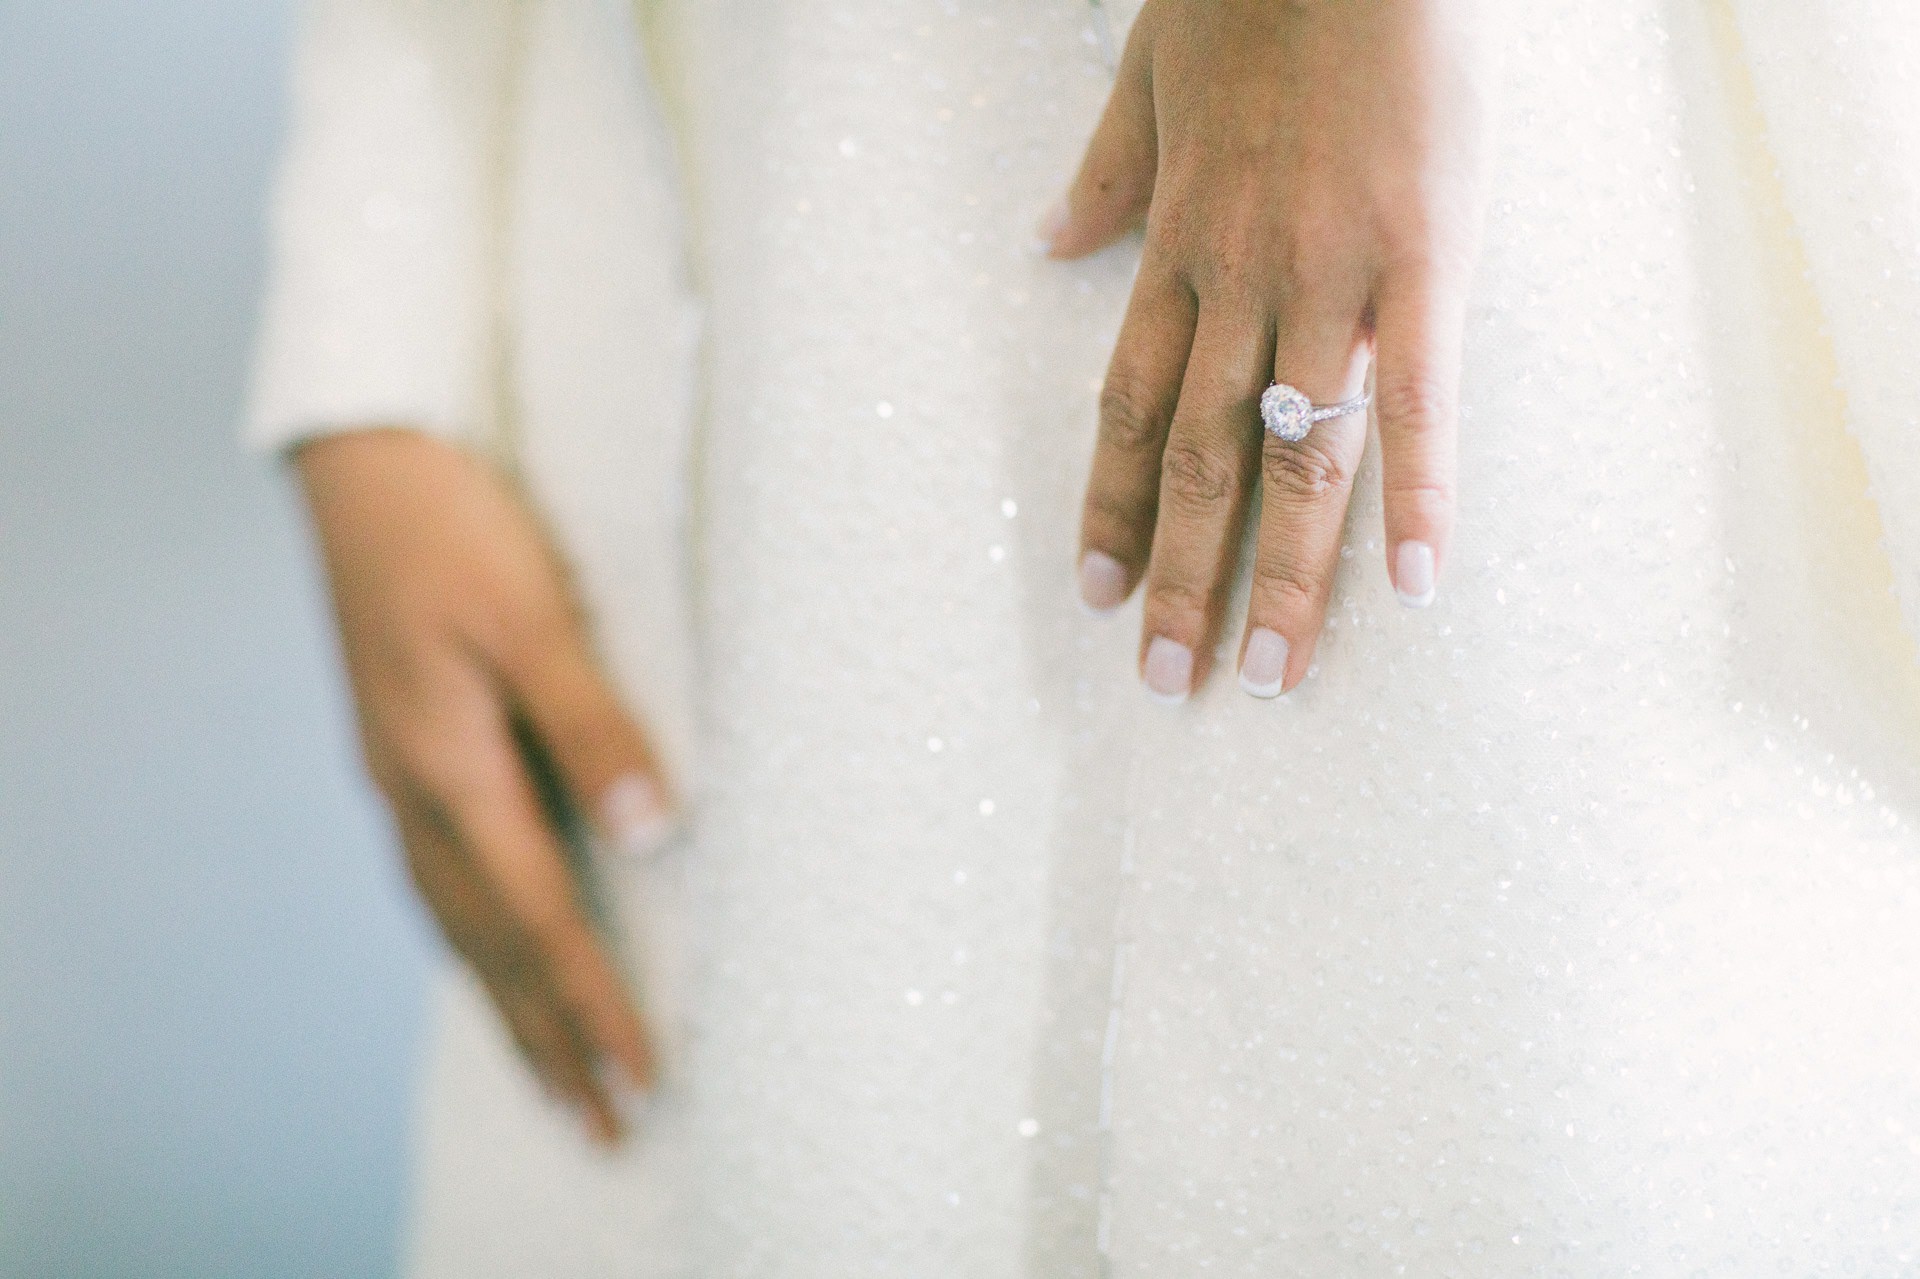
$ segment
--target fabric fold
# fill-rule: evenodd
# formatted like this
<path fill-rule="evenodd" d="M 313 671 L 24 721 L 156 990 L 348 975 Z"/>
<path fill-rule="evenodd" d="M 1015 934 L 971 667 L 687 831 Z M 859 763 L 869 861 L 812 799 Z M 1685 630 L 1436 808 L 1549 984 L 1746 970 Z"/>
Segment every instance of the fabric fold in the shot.
<path fill-rule="evenodd" d="M 1788 209 L 1794 219 L 1832 343 L 1851 430 L 1862 450 L 1909 636 L 1920 636 L 1920 399 L 1915 353 L 1920 353 L 1920 9 L 1905 0 L 1731 0 Z"/>
<path fill-rule="evenodd" d="M 641 710 L 683 791 L 694 787 L 694 674 L 688 526 L 699 310 L 690 281 L 676 165 L 647 70 L 633 11 L 624 0 L 543 0 L 526 6 L 509 166 L 505 353 L 513 466 L 555 535 L 590 604 L 603 658 Z"/>

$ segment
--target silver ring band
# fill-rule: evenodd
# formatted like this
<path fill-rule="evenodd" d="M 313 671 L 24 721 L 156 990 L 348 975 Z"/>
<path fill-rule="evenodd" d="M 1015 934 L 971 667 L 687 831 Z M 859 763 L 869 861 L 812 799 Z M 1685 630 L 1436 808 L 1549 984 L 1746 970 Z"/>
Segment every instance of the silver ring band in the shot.
<path fill-rule="evenodd" d="M 1266 389 L 1260 400 L 1260 414 L 1266 431 L 1285 441 L 1296 442 L 1305 438 L 1316 423 L 1362 411 L 1369 406 L 1371 395 L 1367 393 L 1330 405 L 1316 406 L 1302 393 L 1291 385 L 1275 382 Z"/>

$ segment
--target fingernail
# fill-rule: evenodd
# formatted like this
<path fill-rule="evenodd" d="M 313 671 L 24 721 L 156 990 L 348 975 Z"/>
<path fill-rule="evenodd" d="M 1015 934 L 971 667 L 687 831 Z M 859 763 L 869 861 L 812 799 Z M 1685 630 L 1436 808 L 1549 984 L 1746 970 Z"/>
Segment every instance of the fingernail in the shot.
<path fill-rule="evenodd" d="M 1149 691 L 1159 700 L 1176 704 L 1188 698 L 1191 686 L 1193 655 L 1189 648 L 1164 636 L 1156 636 L 1149 645 L 1144 666 L 1144 681 Z"/>
<path fill-rule="evenodd" d="M 624 1133 L 618 1120 L 603 1115 L 589 1107 L 583 1107 L 584 1121 L 589 1137 L 602 1151 L 612 1151 L 621 1145 Z"/>
<path fill-rule="evenodd" d="M 677 823 L 658 784 L 651 778 L 641 774 L 629 774 L 615 781 L 608 789 L 602 801 L 603 827 L 621 853 L 639 860 L 649 859 L 670 842 L 677 830 Z"/>
<path fill-rule="evenodd" d="M 1117 559 L 1101 551 L 1089 550 L 1082 556 L 1079 567 L 1079 590 L 1082 601 L 1088 609 L 1101 613 L 1109 612 L 1123 604 L 1128 594 L 1127 571 Z"/>
<path fill-rule="evenodd" d="M 1402 604 L 1411 607 L 1425 607 L 1433 601 L 1435 594 L 1435 555 L 1431 545 L 1417 541 L 1404 541 L 1397 548 L 1394 581 L 1395 590 Z"/>
<path fill-rule="evenodd" d="M 1266 699 L 1274 698 L 1282 692 L 1289 650 L 1288 641 L 1270 628 L 1256 627 L 1248 637 L 1239 677 L 1242 689 L 1254 697 Z"/>
<path fill-rule="evenodd" d="M 1069 207 L 1065 196 L 1060 196 L 1044 213 L 1036 226 L 1036 249 L 1041 252 L 1051 252 L 1055 242 L 1069 221 Z"/>
<path fill-rule="evenodd" d="M 597 1074 L 622 1121 L 629 1126 L 636 1126 L 647 1114 L 653 1102 L 653 1089 L 635 1078 L 629 1070 L 619 1066 L 603 1062 Z"/>
<path fill-rule="evenodd" d="M 602 1141 L 600 1125 L 592 1107 L 578 1094 L 542 1076 L 541 1083 L 543 1092 L 548 1102 L 574 1122 L 579 1124 L 590 1140 Z"/>

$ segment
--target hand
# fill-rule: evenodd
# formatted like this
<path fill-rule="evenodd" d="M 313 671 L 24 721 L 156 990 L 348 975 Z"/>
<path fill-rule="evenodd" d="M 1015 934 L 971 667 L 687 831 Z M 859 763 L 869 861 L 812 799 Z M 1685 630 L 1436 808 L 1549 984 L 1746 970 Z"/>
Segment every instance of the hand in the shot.
<path fill-rule="evenodd" d="M 550 1092 L 580 1107 L 593 1137 L 612 1145 L 622 1133 L 607 1061 L 638 1089 L 648 1087 L 655 1069 L 648 1038 L 616 966 L 590 924 L 520 744 L 536 741 L 582 809 L 599 813 L 602 832 L 629 845 L 658 839 L 669 823 L 665 784 L 645 739 L 595 666 L 559 565 L 529 513 L 493 471 L 452 447 L 410 430 L 369 430 L 325 438 L 302 447 L 297 462 L 326 562 L 370 773 L 391 805 L 413 878 L 452 946 L 472 965 L 527 1060 Z"/>
<path fill-rule="evenodd" d="M 1322 422 L 1300 443 L 1286 443 L 1260 430 L 1257 399 L 1271 380 L 1294 385 L 1319 405 L 1359 394 L 1376 347 L 1375 406 L 1381 442 L 1388 568 L 1399 597 L 1410 606 L 1431 602 L 1453 519 L 1456 407 L 1464 301 L 1479 236 L 1489 97 L 1495 79 L 1484 3 L 1467 0 L 1148 0 L 1133 29 L 1114 90 L 1065 203 L 1041 228 L 1054 257 L 1090 254 L 1146 218 L 1144 254 L 1102 395 L 1099 435 L 1083 515 L 1080 592 L 1091 607 L 1113 609 L 1145 578 L 1141 671 L 1151 692 L 1180 701 L 1205 677 L 1230 588 L 1256 473 L 1263 494 L 1240 683 L 1252 695 L 1274 697 L 1305 678 L 1332 589 L 1345 513 L 1366 437 L 1363 414 Z"/>

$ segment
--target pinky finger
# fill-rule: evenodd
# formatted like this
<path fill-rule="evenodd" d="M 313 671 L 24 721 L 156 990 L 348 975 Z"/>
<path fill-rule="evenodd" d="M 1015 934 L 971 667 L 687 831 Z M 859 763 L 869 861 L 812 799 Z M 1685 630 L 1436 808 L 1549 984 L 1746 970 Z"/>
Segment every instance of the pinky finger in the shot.
<path fill-rule="evenodd" d="M 1415 267 L 1383 283 L 1376 300 L 1375 403 L 1381 449 L 1384 514 L 1389 571 L 1397 597 L 1409 607 L 1424 607 L 1435 598 L 1439 566 L 1445 558 L 1454 518 L 1458 399 L 1464 306 L 1463 289 L 1433 271 Z"/>

